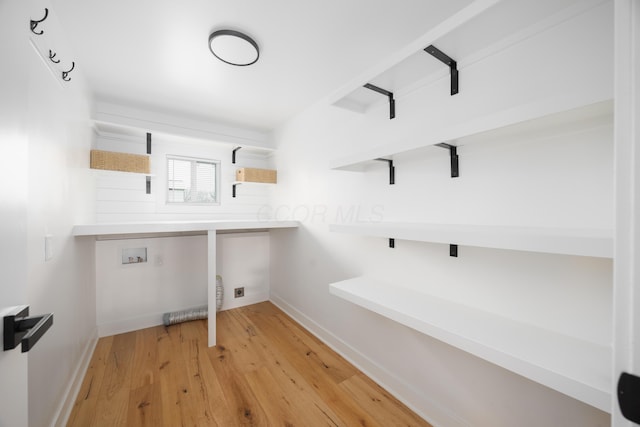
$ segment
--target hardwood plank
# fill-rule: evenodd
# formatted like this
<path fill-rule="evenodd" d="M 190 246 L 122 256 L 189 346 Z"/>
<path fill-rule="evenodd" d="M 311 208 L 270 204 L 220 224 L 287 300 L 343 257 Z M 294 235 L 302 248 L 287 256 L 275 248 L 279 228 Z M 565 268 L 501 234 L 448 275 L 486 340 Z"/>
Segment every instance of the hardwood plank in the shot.
<path fill-rule="evenodd" d="M 247 347 L 233 336 L 241 336 L 246 332 L 239 324 L 233 320 L 232 314 L 227 312 L 220 312 L 218 318 L 227 323 L 232 328 L 230 337 L 218 337 L 218 345 L 208 352 L 213 367 L 220 382 L 225 397 L 238 425 L 243 426 L 261 426 L 268 425 L 264 412 L 243 374 L 247 371 L 246 367 Z"/>
<path fill-rule="evenodd" d="M 287 315 L 271 303 L 260 303 L 251 306 L 241 307 L 239 311 L 244 313 L 258 325 L 269 325 L 272 331 L 280 333 L 277 338 L 281 339 L 299 352 L 303 352 L 307 359 L 310 366 L 318 367 L 336 383 L 340 383 L 360 371 L 320 341 Z"/>
<path fill-rule="evenodd" d="M 127 420 L 127 425 L 146 426 L 152 427 L 160 425 L 162 420 L 162 401 L 158 379 L 159 370 L 158 357 L 158 335 L 163 333 L 161 326 L 142 330 L 136 332 L 136 350 L 133 359 L 133 365 L 130 396 Z"/>
<path fill-rule="evenodd" d="M 346 426 L 358 425 L 371 427 L 376 426 L 385 427 L 380 424 L 365 410 L 353 402 L 345 391 L 337 386 L 336 378 L 343 380 L 350 377 L 344 372 L 350 371 L 355 375 L 358 371 L 310 334 L 299 327 L 289 317 L 274 306 L 269 307 L 257 304 L 245 310 L 250 318 L 254 318 L 256 323 L 269 326 L 269 339 L 286 353 L 286 357 L 293 366 L 314 389 Z M 324 360 L 331 360 L 331 365 L 327 364 Z"/>
<path fill-rule="evenodd" d="M 252 426 L 344 427 L 359 426 L 427 426 L 429 425 L 272 304 L 268 302 L 218 313 L 218 346 L 209 349 L 206 320 L 194 321 L 165 327 L 161 326 L 100 339 L 96 348 L 67 426 L 212 426 L 229 427 Z"/>
<path fill-rule="evenodd" d="M 159 385 L 149 384 L 132 389 L 130 392 L 126 426 L 137 426 L 154 427 L 162 425 L 162 402 Z"/>
<path fill-rule="evenodd" d="M 308 426 L 296 414 L 297 410 L 288 399 L 286 394 L 280 387 L 267 368 L 263 367 L 249 372 L 243 375 L 259 401 L 261 406 L 270 425 L 299 426 Z"/>
<path fill-rule="evenodd" d="M 233 415 L 230 411 L 221 385 L 209 359 L 207 341 L 201 338 L 207 337 L 207 320 L 200 320 L 183 324 L 182 331 L 183 336 L 189 343 L 187 359 L 187 368 L 192 386 L 192 391 L 198 397 L 198 404 L 203 410 L 201 418 L 202 425 L 232 426 L 236 424 Z"/>
<path fill-rule="evenodd" d="M 95 411 L 94 417 L 89 425 L 104 426 L 108 425 L 115 426 L 127 426 L 127 415 L 131 382 L 132 361 L 135 347 L 135 334 L 121 334 L 114 336 L 112 346 L 109 354 L 108 364 L 105 371 L 104 380 L 99 392 L 100 396 Z"/>
<path fill-rule="evenodd" d="M 69 425 L 79 425 L 86 426 L 90 425 L 95 414 L 95 410 L 98 402 L 99 396 L 113 341 L 113 335 L 99 340 L 95 348 L 89 365 L 68 422 Z"/>
<path fill-rule="evenodd" d="M 363 374 L 359 373 L 341 383 L 340 387 L 347 391 L 353 401 L 363 408 L 384 426 L 422 426 L 427 427 L 431 425 L 412 412 L 407 411 L 403 404 L 370 379 Z"/>
<path fill-rule="evenodd" d="M 258 369 L 264 365 L 264 360 L 260 353 L 248 349 L 253 346 L 252 340 L 256 337 L 257 331 L 256 327 L 251 323 L 246 321 L 237 310 L 231 310 L 218 314 L 225 319 L 224 323 L 230 329 L 219 334 L 218 342 L 226 346 L 228 352 L 233 352 L 233 358 L 234 366 L 237 371 L 245 373 Z"/>
<path fill-rule="evenodd" d="M 179 405 L 179 396 L 180 384 L 174 384 L 174 376 L 176 375 L 173 371 L 175 366 L 181 363 L 181 359 L 180 354 L 174 354 L 168 327 L 166 328 L 158 336 L 156 345 L 158 357 L 158 381 L 160 390 L 162 406 L 161 418 L 164 425 L 182 425 L 182 422 Z"/>
<path fill-rule="evenodd" d="M 234 310 L 234 316 L 245 319 L 239 323 L 246 323 L 252 327 L 244 329 L 254 331 L 246 335 L 246 347 L 249 352 L 255 355 L 264 362 L 262 370 L 266 368 L 269 372 L 269 377 L 275 381 L 274 387 L 287 395 L 282 401 L 296 409 L 296 419 L 302 419 L 302 422 L 296 425 L 311 426 L 335 426 L 340 425 L 340 419 L 324 401 L 289 362 L 286 355 L 270 344 L 269 337 L 262 332 L 259 326 L 252 324 L 250 320 L 244 316 L 244 310 Z M 258 397 L 261 389 L 256 384 L 249 381 Z M 272 386 L 266 390 L 271 391 Z M 260 399 L 261 404 L 265 399 Z M 261 377 L 265 378 L 264 372 Z"/>
<path fill-rule="evenodd" d="M 136 343 L 136 350 L 133 359 L 133 365 L 132 380 L 131 384 L 132 388 L 137 388 L 157 382 L 158 368 L 158 348 L 157 344 L 159 335 L 163 334 L 163 327 L 159 326 L 136 331 L 135 333 Z"/>
<path fill-rule="evenodd" d="M 179 324 L 165 328 L 166 333 L 159 342 L 160 377 L 162 401 L 162 420 L 165 425 L 180 425 L 197 426 L 200 418 L 191 391 L 191 386 L 183 353 L 185 345 L 183 341 L 182 330 L 183 325 Z"/>

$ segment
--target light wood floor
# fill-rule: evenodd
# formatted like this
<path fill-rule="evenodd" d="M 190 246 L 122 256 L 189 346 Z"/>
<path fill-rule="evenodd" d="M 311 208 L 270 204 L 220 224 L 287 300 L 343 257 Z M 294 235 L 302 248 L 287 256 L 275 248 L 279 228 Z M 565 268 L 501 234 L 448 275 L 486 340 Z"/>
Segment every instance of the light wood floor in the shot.
<path fill-rule="evenodd" d="M 428 424 L 300 326 L 271 303 L 267 302 L 218 313 L 218 346 L 207 348 L 207 321 L 195 321 L 166 327 L 160 326 L 99 339 L 67 426 L 218 426 L 222 427 L 245 426 L 346 426 L 430 426 Z"/>

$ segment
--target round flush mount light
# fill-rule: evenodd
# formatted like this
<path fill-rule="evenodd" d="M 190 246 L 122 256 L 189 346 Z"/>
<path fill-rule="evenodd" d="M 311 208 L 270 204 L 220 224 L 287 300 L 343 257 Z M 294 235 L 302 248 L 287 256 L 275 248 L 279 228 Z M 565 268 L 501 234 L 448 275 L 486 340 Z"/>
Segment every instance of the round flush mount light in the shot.
<path fill-rule="evenodd" d="M 226 63 L 237 66 L 247 66 L 256 62 L 259 57 L 259 48 L 256 42 L 249 36 L 241 32 L 233 30 L 224 29 L 215 31 L 209 35 L 209 47 L 214 56 Z"/>

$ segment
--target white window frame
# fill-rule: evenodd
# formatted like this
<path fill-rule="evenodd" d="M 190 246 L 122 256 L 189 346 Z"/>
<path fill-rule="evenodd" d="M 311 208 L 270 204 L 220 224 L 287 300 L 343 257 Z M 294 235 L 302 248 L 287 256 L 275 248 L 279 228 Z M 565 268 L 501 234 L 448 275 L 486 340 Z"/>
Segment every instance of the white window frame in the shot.
<path fill-rule="evenodd" d="M 213 206 L 220 205 L 220 191 L 221 163 L 219 160 L 206 158 L 182 156 L 178 155 L 167 154 L 165 163 L 166 167 L 165 196 L 165 204 L 175 206 L 192 206 L 196 205 L 205 206 Z M 172 160 L 191 161 L 191 182 L 197 182 L 195 165 L 198 163 L 204 163 L 213 164 L 215 169 L 214 177 L 215 181 L 215 200 L 211 202 L 192 202 L 170 201 L 169 193 L 170 189 L 169 162 Z"/>

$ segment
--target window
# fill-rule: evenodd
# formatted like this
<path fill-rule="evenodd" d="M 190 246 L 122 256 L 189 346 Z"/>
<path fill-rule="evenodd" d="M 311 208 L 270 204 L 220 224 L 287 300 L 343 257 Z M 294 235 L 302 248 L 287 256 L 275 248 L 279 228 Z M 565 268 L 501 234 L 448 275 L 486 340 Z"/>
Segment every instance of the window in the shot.
<path fill-rule="evenodd" d="M 205 159 L 201 159 L 173 156 L 167 156 L 167 203 L 215 204 L 218 204 L 219 184 L 218 186 L 219 166 L 219 161 Z"/>

